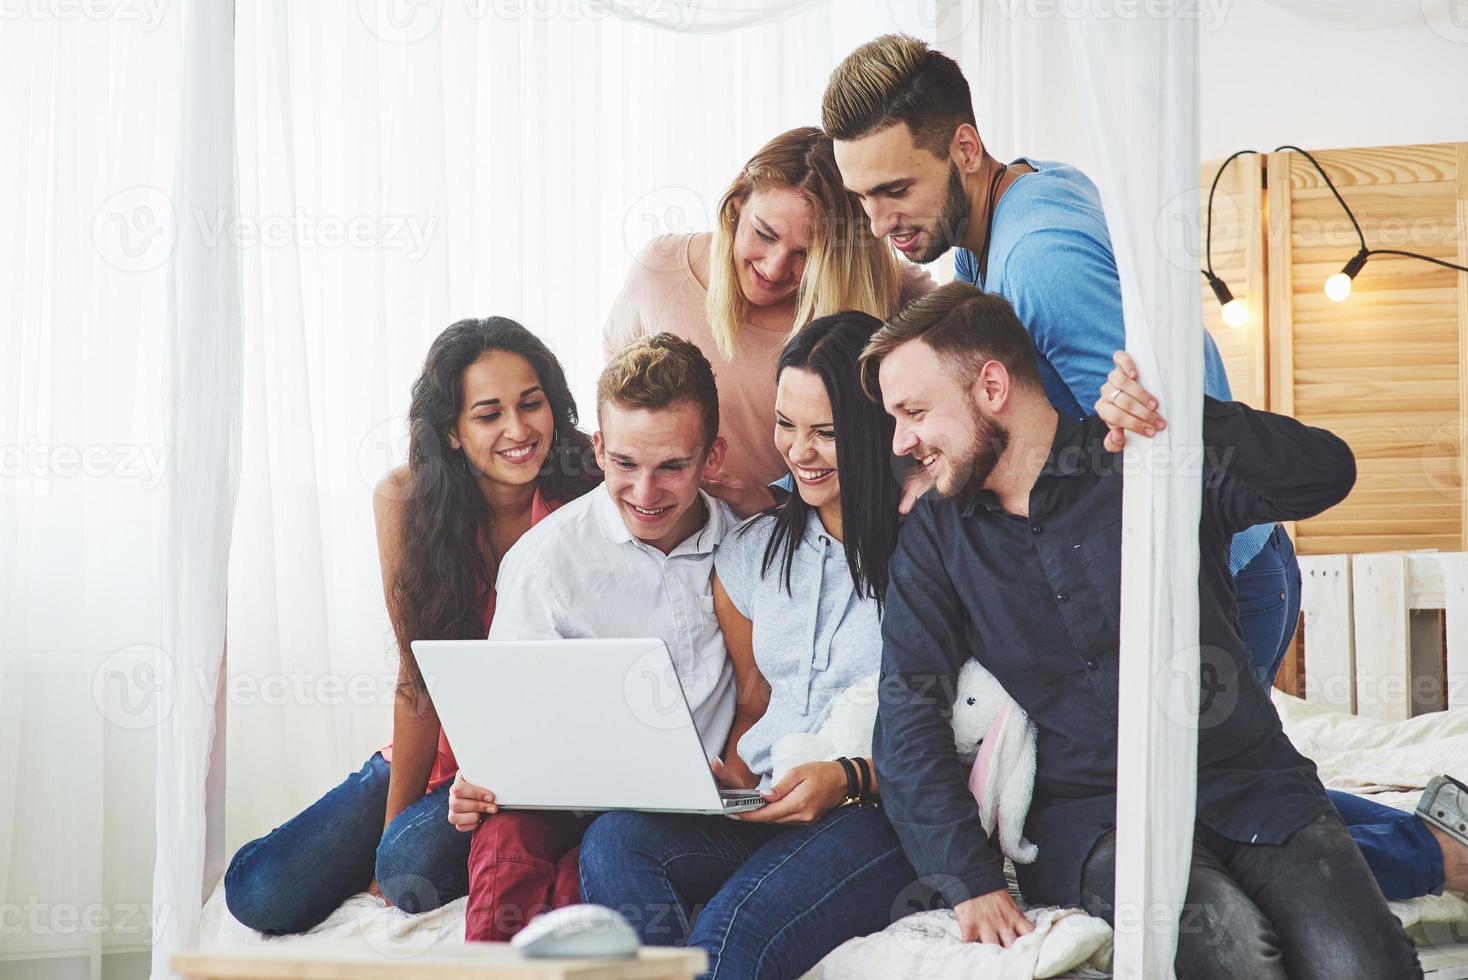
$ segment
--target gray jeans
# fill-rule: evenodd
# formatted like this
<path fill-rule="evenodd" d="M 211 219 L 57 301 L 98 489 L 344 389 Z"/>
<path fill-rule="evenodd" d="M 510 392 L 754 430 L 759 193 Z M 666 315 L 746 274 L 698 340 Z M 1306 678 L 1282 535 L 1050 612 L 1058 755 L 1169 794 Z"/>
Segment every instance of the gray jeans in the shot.
<path fill-rule="evenodd" d="M 1421 978 L 1422 972 L 1413 944 L 1389 909 L 1365 861 L 1337 814 L 1330 812 L 1301 827 L 1284 845 L 1243 844 L 1231 841 L 1199 823 L 1195 825 L 1191 875 L 1179 928 L 1176 974 L 1179 980 L 1208 980 L 1228 978 L 1299 980 L 1349 978 Z M 1115 831 L 1098 841 L 1082 870 L 1082 903 L 1087 911 L 1112 923 L 1115 875 Z M 1145 926 L 1147 917 L 1128 916 Z"/>

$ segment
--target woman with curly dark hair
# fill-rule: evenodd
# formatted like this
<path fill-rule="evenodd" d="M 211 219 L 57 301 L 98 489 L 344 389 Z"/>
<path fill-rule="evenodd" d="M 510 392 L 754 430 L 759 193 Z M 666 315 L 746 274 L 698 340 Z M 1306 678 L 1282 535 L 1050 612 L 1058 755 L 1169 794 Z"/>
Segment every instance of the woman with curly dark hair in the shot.
<path fill-rule="evenodd" d="M 532 524 L 601 481 L 590 440 L 577 429 L 578 414 L 562 368 L 544 342 L 514 320 L 494 317 L 462 320 L 445 329 L 433 343 L 411 394 L 409 461 L 385 476 L 376 489 L 374 504 L 385 597 L 401 659 L 391 744 L 373 755 L 360 770 L 284 825 L 238 850 L 225 876 L 227 906 L 238 921 L 267 934 L 301 933 L 320 923 L 348 897 L 369 887 L 406 912 L 429 911 L 467 893 L 468 835 L 459 834 L 447 820 L 448 792 L 457 767 L 409 644 L 414 639 L 465 639 L 486 637 L 494 610 L 496 573 L 500 559 Z"/>

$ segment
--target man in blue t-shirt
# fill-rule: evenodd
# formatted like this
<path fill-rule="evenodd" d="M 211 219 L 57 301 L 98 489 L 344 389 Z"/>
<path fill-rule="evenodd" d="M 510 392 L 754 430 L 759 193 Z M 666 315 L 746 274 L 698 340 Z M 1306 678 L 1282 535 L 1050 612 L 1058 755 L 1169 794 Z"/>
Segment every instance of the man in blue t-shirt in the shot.
<path fill-rule="evenodd" d="M 1023 158 L 1005 165 L 988 154 L 975 127 L 968 86 L 955 62 L 917 40 L 894 34 L 868 43 L 848 57 L 833 74 L 822 104 L 823 126 L 834 137 L 836 158 L 846 186 L 861 198 L 875 236 L 887 238 L 912 261 L 928 264 L 956 246 L 956 277 L 1007 298 L 1035 342 L 1045 392 L 1057 411 L 1078 419 L 1090 414 L 1125 339 L 1120 283 L 1103 208 L 1095 185 L 1083 173 L 1066 164 Z M 1268 688 L 1290 646 L 1299 612 L 1300 575 L 1292 544 L 1282 527 L 1268 524 L 1247 529 L 1232 540 L 1229 568 L 1235 576 L 1241 630 L 1252 653 L 1256 676 Z M 1221 356 L 1205 332 L 1205 394 L 1219 400 L 1232 400 Z"/>
<path fill-rule="evenodd" d="M 831 136 L 844 185 L 861 199 L 875 237 L 886 237 L 913 262 L 927 263 L 957 247 L 957 277 L 1007 298 L 1034 342 L 1043 389 L 1057 412 L 1076 418 L 1091 414 L 1125 339 L 1120 283 L 1103 209 L 1095 185 L 1073 166 L 1022 157 L 1005 165 L 988 153 L 977 131 L 968 84 L 954 60 L 911 37 L 887 35 L 857 48 L 833 72 L 822 102 L 822 125 Z M 1228 568 L 1234 578 L 1240 631 L 1259 681 L 1268 689 L 1294 634 L 1299 608 L 1300 573 L 1291 542 L 1281 526 L 1266 524 L 1245 529 L 1231 540 Z M 1394 895 L 1423 894 L 1443 887 L 1446 848 L 1461 849 L 1467 841 L 1438 842 L 1422 820 L 1346 794 L 1332 794 L 1384 890 Z M 1216 400 L 1232 400 L 1222 361 L 1212 338 L 1205 335 L 1205 392 Z"/>

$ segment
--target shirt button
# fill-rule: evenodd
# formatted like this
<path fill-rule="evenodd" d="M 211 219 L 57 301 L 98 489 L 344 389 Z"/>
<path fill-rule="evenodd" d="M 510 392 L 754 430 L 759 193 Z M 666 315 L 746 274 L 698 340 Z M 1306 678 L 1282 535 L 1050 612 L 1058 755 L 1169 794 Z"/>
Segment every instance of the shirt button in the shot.
<path fill-rule="evenodd" d="M 1037 535 L 1042 532 L 1042 527 L 1039 523 L 1035 523 L 1030 526 L 1032 533 Z"/>
<path fill-rule="evenodd" d="M 1062 603 L 1066 602 L 1069 598 L 1068 592 L 1057 592 L 1055 596 L 1056 601 Z"/>
<path fill-rule="evenodd" d="M 1099 669 L 1100 665 L 1099 661 L 1094 658 L 1086 660 L 1085 665 L 1088 671 L 1095 671 Z"/>

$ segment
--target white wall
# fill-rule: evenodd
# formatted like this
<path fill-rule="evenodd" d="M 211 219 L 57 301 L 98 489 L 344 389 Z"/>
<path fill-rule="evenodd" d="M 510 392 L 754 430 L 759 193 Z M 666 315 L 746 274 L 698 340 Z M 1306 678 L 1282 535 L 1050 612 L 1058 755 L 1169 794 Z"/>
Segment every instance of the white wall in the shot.
<path fill-rule="evenodd" d="M 1255 0 L 1216 0 L 1223 5 L 1217 16 L 1203 14 L 1202 57 L 1203 160 L 1218 159 L 1241 147 L 1268 150 L 1286 141 L 1308 149 L 1468 140 L 1468 1 L 1412 2 L 1402 26 L 1355 28 L 1334 26 L 1280 11 L 1279 6 L 1299 8 L 1301 1 L 1265 4 Z"/>

